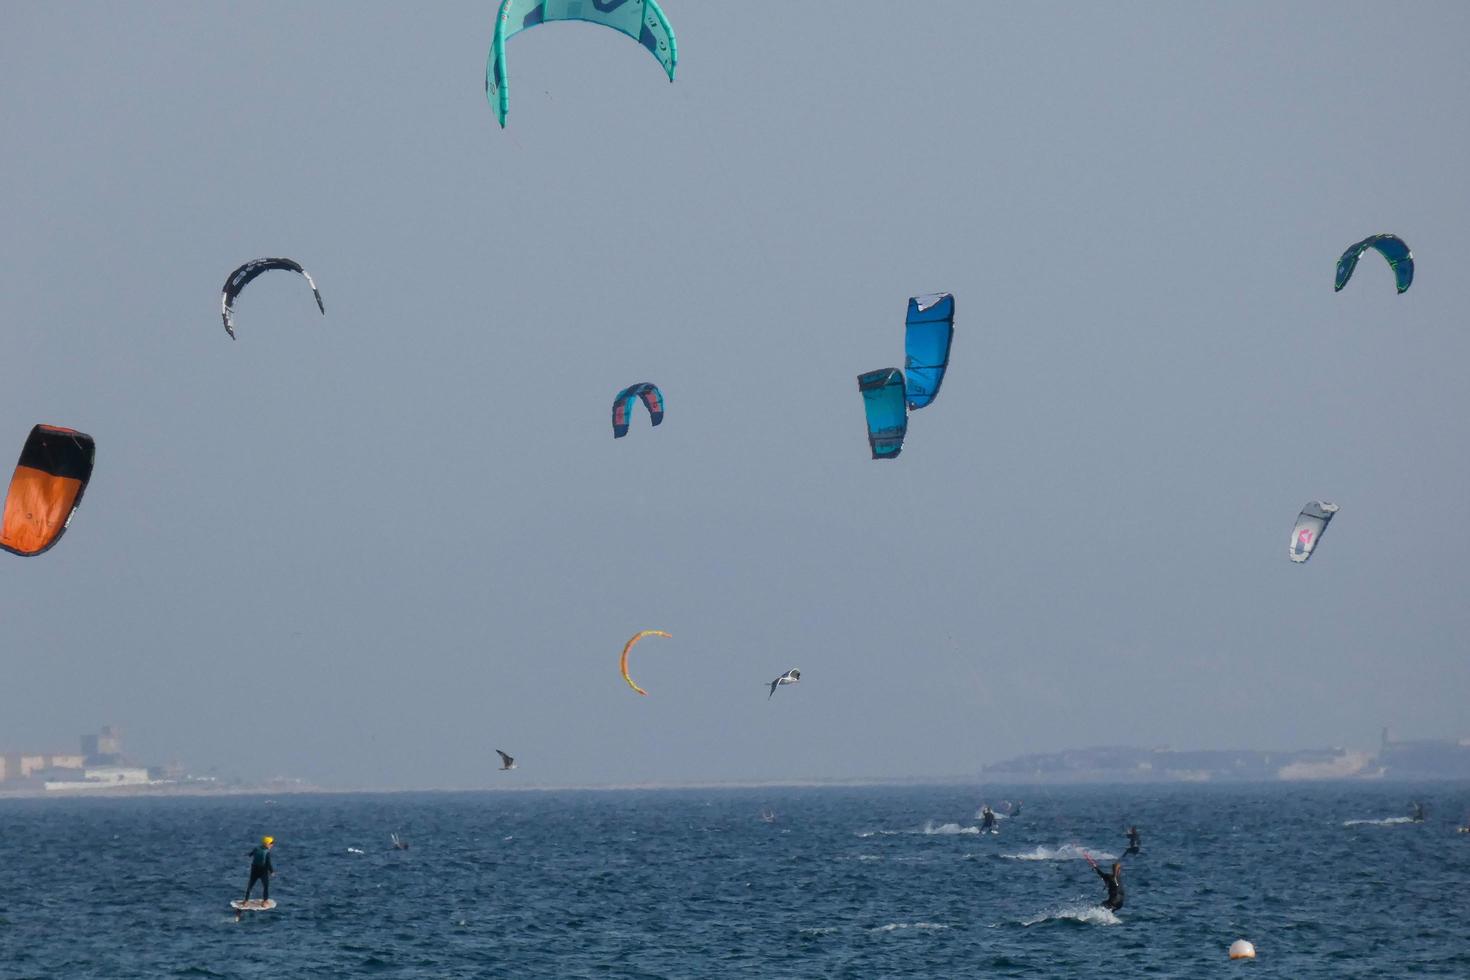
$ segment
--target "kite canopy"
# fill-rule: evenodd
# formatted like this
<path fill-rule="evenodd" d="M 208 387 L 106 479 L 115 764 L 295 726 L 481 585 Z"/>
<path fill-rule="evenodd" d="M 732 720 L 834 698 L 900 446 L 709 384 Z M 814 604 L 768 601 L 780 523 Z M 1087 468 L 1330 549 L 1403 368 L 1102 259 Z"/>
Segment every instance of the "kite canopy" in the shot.
<path fill-rule="evenodd" d="M 638 686 L 631 678 L 628 672 L 628 656 L 633 647 L 643 638 L 649 636 L 657 636 L 665 638 L 672 638 L 669 633 L 659 630 L 642 630 L 631 637 L 624 646 L 620 660 L 620 670 L 623 678 L 630 688 L 640 695 L 647 695 L 647 691 Z"/>
<path fill-rule="evenodd" d="M 904 374 L 897 369 L 889 368 L 858 375 L 858 388 L 864 400 L 869 440 L 873 459 L 891 459 L 899 456 L 906 431 L 907 418 Z"/>
<path fill-rule="evenodd" d="M 1404 293 L 1412 283 L 1414 275 L 1414 264 L 1411 250 L 1403 240 L 1393 234 L 1378 234 L 1369 237 L 1349 247 L 1338 260 L 1336 272 L 1335 291 L 1341 291 L 1352 276 L 1359 258 L 1365 250 L 1371 247 L 1379 252 L 1388 262 L 1394 273 L 1398 293 Z"/>
<path fill-rule="evenodd" d="M 1300 513 L 1293 530 L 1289 548 L 1289 558 L 1296 563 L 1303 563 L 1310 558 L 1333 516 L 1339 509 L 1339 505 L 1321 501 L 1309 501 Z"/>
<path fill-rule="evenodd" d="M 92 472 L 96 447 L 92 437 L 72 429 L 39 424 L 34 426 L 23 448 L 4 503 L 3 522 L 0 526 L 0 548 L 21 556 L 39 555 L 55 545 L 63 534 L 80 502 Z"/>
<path fill-rule="evenodd" d="M 269 257 L 252 260 L 242 265 L 233 271 L 227 279 L 222 292 L 222 319 L 227 333 L 235 340 L 233 303 L 244 287 L 264 272 L 272 270 L 282 270 L 296 272 L 305 278 L 312 291 L 320 311 L 324 315 L 324 305 L 320 294 L 312 278 L 300 264 L 289 258 Z"/>
<path fill-rule="evenodd" d="M 677 61 L 677 49 L 673 29 L 655 0 L 503 0 L 497 14 L 495 30 L 486 68 L 486 96 L 496 112 L 501 128 L 505 126 L 508 109 L 505 45 L 509 38 L 523 30 L 547 22 L 566 20 L 581 20 L 611 28 L 639 41 L 664 67 L 670 81 L 674 80 Z"/>
<path fill-rule="evenodd" d="M 631 413 L 636 400 L 641 400 L 649 412 L 652 426 L 658 426 L 662 422 L 664 414 L 664 404 L 661 392 L 656 385 L 649 383 L 638 383 L 624 389 L 618 393 L 612 407 L 612 421 L 614 437 L 621 438 L 628 433 Z"/>
<path fill-rule="evenodd" d="M 936 398 L 948 365 L 952 340 L 955 303 L 952 294 L 941 293 L 910 298 L 906 318 L 905 343 L 905 374 L 908 409 L 915 410 L 928 406 Z"/>

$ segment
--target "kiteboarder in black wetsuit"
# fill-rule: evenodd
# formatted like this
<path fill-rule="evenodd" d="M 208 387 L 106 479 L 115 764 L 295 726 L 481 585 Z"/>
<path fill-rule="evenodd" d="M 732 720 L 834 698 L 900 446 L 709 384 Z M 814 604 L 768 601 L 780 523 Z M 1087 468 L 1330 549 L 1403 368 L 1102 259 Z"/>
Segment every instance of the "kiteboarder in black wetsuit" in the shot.
<path fill-rule="evenodd" d="M 1417 801 L 1411 802 L 1411 818 L 1412 822 L 1424 822 L 1425 818 L 1425 810 L 1423 804 Z"/>
<path fill-rule="evenodd" d="M 275 838 L 266 836 L 261 839 L 261 843 L 251 851 L 251 870 L 244 901 L 248 902 L 255 883 L 259 881 L 262 885 L 262 901 L 269 902 L 269 879 L 273 872 L 271 852 Z M 240 919 L 241 911 L 237 910 L 236 920 Z"/>
<path fill-rule="evenodd" d="M 1108 898 L 1102 903 L 1102 907 L 1115 912 L 1123 906 L 1125 897 L 1124 889 L 1121 883 L 1121 863 L 1115 861 L 1111 866 L 1111 871 L 1105 871 L 1089 856 L 1085 855 L 1093 869 L 1106 884 L 1108 891 Z"/>
<path fill-rule="evenodd" d="M 988 805 L 984 805 L 982 809 L 981 816 L 982 820 L 980 829 L 982 833 L 994 831 L 996 821 L 994 812 L 990 809 Z"/>
<path fill-rule="evenodd" d="M 1129 846 L 1125 852 L 1126 855 L 1136 855 L 1140 853 L 1141 843 L 1141 838 L 1136 826 L 1130 826 L 1127 832 L 1127 837 L 1129 842 Z"/>

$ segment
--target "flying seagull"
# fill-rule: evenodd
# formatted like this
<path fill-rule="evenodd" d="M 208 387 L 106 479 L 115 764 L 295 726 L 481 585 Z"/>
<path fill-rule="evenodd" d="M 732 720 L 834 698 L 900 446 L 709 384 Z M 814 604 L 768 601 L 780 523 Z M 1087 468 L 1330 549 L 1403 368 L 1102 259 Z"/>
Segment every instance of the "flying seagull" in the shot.
<path fill-rule="evenodd" d="M 502 761 L 502 765 L 499 771 L 507 771 L 517 768 L 514 758 L 499 749 L 496 749 L 497 754 L 499 755 Z"/>
<path fill-rule="evenodd" d="M 796 668 L 792 668 L 770 683 L 770 692 L 768 695 L 768 699 L 773 696 L 778 686 L 794 684 L 800 682 L 800 670 Z"/>

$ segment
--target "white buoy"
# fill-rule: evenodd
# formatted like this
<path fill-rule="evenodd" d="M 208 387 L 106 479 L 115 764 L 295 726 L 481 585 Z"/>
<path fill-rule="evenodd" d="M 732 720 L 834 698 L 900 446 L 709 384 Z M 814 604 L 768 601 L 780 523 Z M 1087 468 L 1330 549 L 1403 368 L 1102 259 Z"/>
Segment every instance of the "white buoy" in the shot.
<path fill-rule="evenodd" d="M 1243 939 L 1239 939 L 1232 943 L 1229 949 L 1229 958 L 1233 960 L 1238 959 L 1255 959 L 1255 950 L 1252 943 Z"/>

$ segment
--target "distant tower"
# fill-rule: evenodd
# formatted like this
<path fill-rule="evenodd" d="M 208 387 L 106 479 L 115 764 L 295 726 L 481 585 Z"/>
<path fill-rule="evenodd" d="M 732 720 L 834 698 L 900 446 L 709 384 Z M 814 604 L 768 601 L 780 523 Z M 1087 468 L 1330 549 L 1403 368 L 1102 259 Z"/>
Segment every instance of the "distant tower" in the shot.
<path fill-rule="evenodd" d="M 1381 733 L 1381 751 L 1385 752 L 1389 749 L 1390 743 L 1389 729 L 1388 726 L 1383 726 Z"/>
<path fill-rule="evenodd" d="M 87 765 L 108 765 L 117 764 L 121 758 L 121 729 L 114 725 L 106 725 L 96 734 L 85 734 L 81 736 L 82 753 Z"/>
<path fill-rule="evenodd" d="M 99 753 L 105 755 L 120 755 L 122 735 L 120 727 L 112 725 L 106 725 L 101 728 L 98 739 Z"/>

